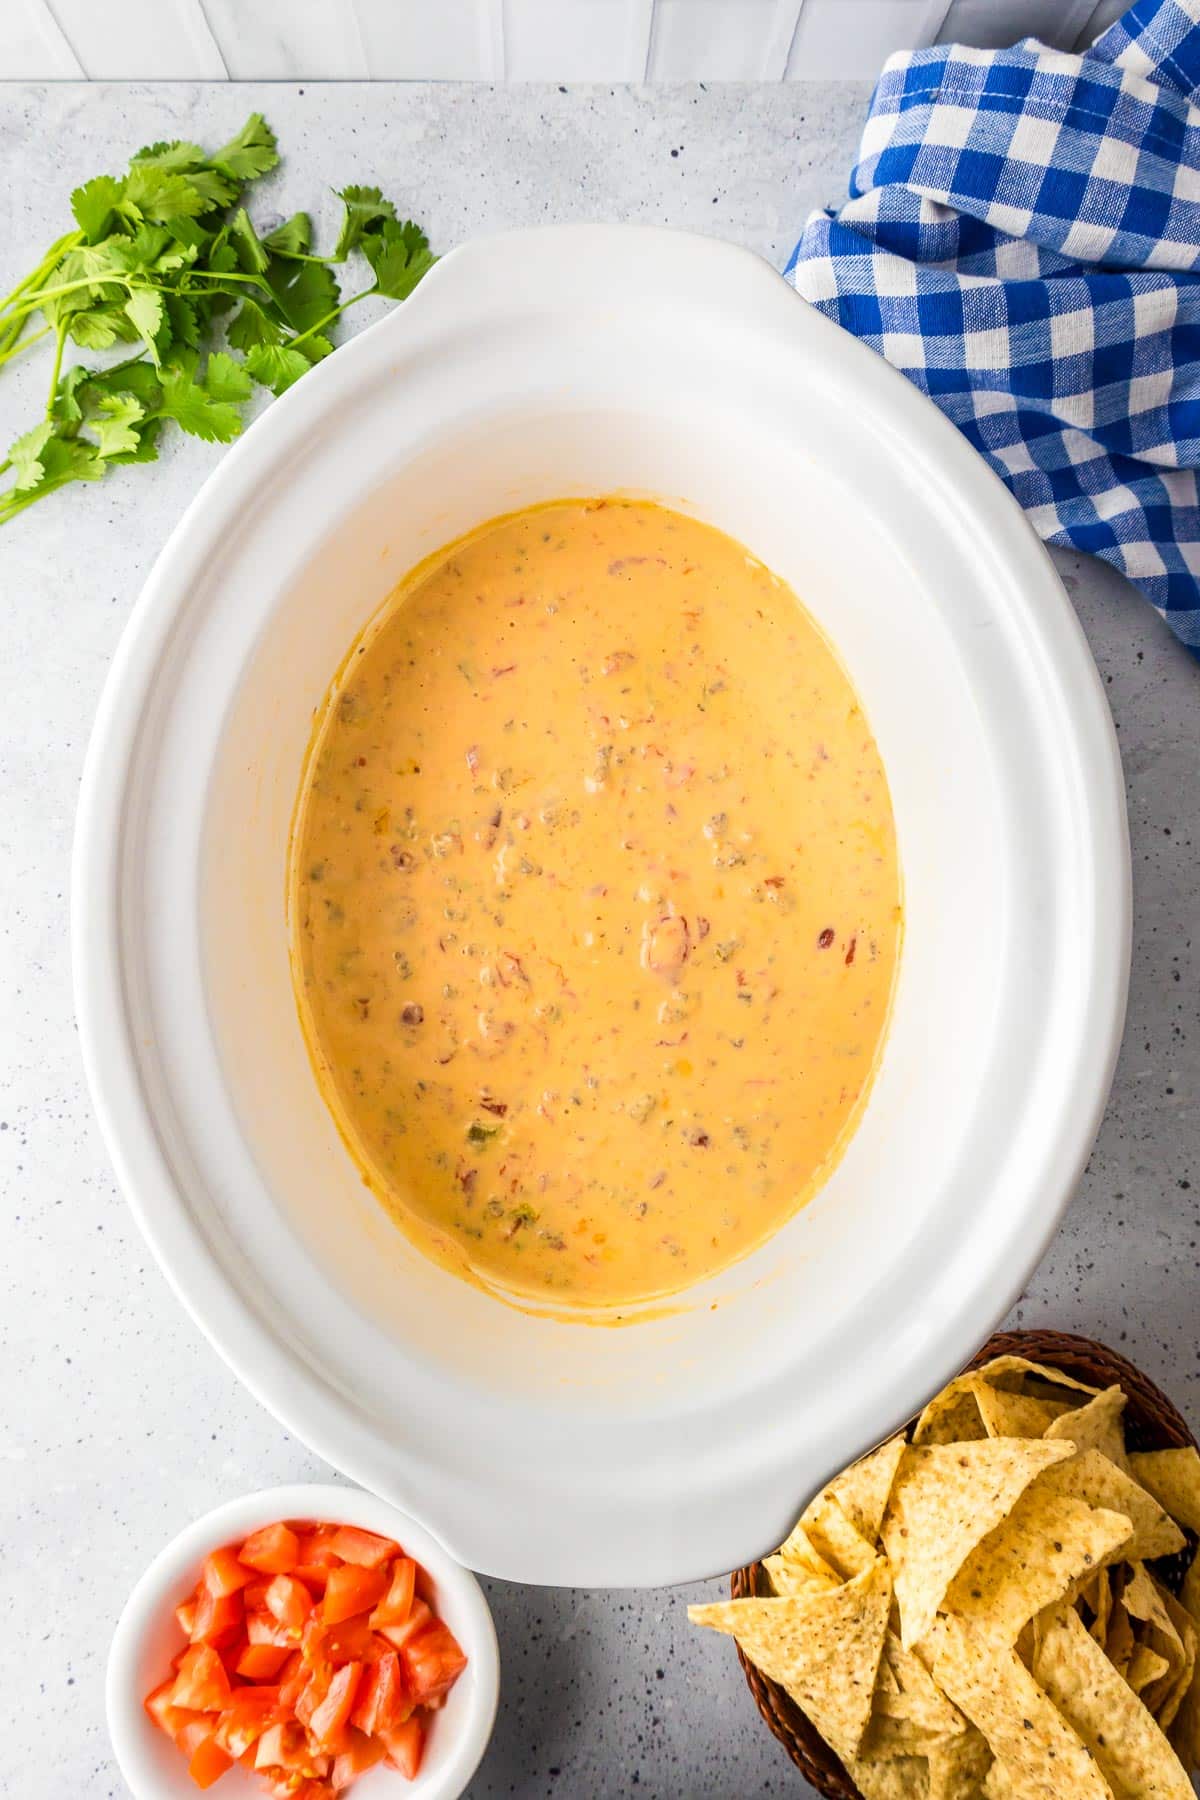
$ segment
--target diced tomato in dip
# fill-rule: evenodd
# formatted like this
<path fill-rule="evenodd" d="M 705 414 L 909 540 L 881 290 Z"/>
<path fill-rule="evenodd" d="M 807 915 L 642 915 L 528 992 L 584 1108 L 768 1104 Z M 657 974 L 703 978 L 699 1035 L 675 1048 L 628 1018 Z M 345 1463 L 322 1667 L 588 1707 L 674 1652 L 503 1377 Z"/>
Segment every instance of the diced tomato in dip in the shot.
<path fill-rule="evenodd" d="M 263 1527 L 241 1543 L 220 1548 L 207 1557 L 192 1594 L 175 1608 L 175 1618 L 189 1641 L 175 1659 L 172 1673 L 145 1698 L 147 1713 L 178 1747 L 198 1788 L 210 1788 L 238 1764 L 260 1776 L 268 1794 L 296 1800 L 337 1800 L 360 1774 L 385 1760 L 411 1781 L 419 1772 L 431 1713 L 439 1707 L 468 1662 L 454 1635 L 436 1613 L 431 1585 L 416 1562 L 395 1542 L 355 1527 L 289 1522 Z"/>

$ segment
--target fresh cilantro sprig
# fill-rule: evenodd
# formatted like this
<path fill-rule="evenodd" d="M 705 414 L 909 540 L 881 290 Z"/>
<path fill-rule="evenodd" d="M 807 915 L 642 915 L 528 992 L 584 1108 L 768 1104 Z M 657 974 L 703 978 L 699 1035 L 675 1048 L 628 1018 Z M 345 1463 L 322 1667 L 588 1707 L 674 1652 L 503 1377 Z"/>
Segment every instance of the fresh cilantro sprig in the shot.
<path fill-rule="evenodd" d="M 53 359 L 45 417 L 12 444 L 0 470 L 12 479 L 0 493 L 0 524 L 72 481 L 101 479 L 112 467 L 155 460 L 160 430 L 171 422 L 196 437 L 226 443 L 238 434 L 255 383 L 279 395 L 331 352 L 340 315 L 371 295 L 404 300 L 434 263 L 425 234 L 375 187 L 349 186 L 339 191 L 345 214 L 335 249 L 329 257 L 314 253 L 310 218 L 298 212 L 261 237 L 245 208 L 247 190 L 279 162 L 276 138 L 257 112 L 228 143 L 210 155 L 193 142 L 157 143 L 136 152 L 124 177 L 96 176 L 70 196 L 76 229 L 57 239 L 34 269 L 0 302 L 0 369 L 41 340 L 52 339 Z M 135 354 L 97 366 L 63 365 L 68 345 L 99 353 L 137 344 Z M 352 257 L 363 258 L 370 280 L 344 300 L 334 270 Z"/>

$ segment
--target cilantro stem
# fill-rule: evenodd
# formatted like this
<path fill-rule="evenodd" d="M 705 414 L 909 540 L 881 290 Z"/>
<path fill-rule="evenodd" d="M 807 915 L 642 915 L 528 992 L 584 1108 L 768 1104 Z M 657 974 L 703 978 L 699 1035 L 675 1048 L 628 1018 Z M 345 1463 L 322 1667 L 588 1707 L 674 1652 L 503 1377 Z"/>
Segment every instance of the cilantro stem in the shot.
<path fill-rule="evenodd" d="M 285 347 L 290 349 L 296 347 L 306 339 L 323 331 L 324 327 L 337 319 L 340 315 L 359 302 L 378 291 L 374 283 L 371 287 L 343 302 L 305 330 L 286 341 Z"/>
<path fill-rule="evenodd" d="M 24 338 L 19 334 L 7 343 L 0 340 L 0 368 L 32 346 L 40 339 L 52 331 L 54 327 L 47 324 L 31 335 Z"/>
<path fill-rule="evenodd" d="M 66 327 L 61 322 L 58 327 L 55 354 L 46 409 L 48 417 L 52 417 L 57 393 L 66 337 Z"/>
<path fill-rule="evenodd" d="M 37 285 L 42 277 L 58 263 L 69 249 L 77 247 L 82 240 L 82 233 L 77 231 L 65 234 L 56 241 L 37 266 L 26 275 L 0 303 L 0 313 L 4 312 L 13 300 L 17 299 L 31 287 Z"/>

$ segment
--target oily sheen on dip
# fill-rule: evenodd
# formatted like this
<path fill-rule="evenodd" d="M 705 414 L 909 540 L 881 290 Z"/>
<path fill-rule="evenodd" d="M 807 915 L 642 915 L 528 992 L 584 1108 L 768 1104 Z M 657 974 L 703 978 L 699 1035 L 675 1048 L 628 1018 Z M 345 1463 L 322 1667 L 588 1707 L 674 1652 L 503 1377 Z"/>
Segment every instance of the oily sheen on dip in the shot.
<path fill-rule="evenodd" d="M 792 592 L 734 541 L 708 526 L 652 503 L 594 500 L 545 506 L 492 522 L 418 570 L 395 593 L 347 658 L 313 738 L 293 838 L 290 898 L 297 997 L 319 1082 L 347 1144 L 394 1219 L 440 1260 L 504 1295 L 610 1309 L 679 1291 L 751 1251 L 810 1197 L 837 1159 L 865 1097 L 886 1027 L 901 929 L 896 845 L 887 782 L 869 725 L 835 656 Z"/>

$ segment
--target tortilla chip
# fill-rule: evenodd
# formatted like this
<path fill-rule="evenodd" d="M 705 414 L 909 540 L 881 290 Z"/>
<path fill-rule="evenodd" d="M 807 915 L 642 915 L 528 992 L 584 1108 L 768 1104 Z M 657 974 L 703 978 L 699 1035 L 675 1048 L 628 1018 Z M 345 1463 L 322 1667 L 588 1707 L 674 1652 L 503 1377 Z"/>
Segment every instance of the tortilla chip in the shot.
<path fill-rule="evenodd" d="M 1193 1445 L 1188 1447 L 1131 1454 L 1129 1459 L 1132 1475 L 1159 1503 L 1176 1522 L 1200 1534 L 1200 1454 Z"/>
<path fill-rule="evenodd" d="M 1128 1473 L 1129 1467 L 1125 1451 L 1122 1421 L 1127 1398 L 1119 1386 L 1112 1386 L 1092 1398 L 1083 1406 L 1062 1414 L 1047 1427 L 1045 1435 L 1048 1439 L 1073 1442 L 1078 1450 L 1092 1448 L 1104 1455 L 1120 1469 Z"/>
<path fill-rule="evenodd" d="M 861 1741 L 859 1752 L 859 1761 L 920 1757 L 928 1757 L 930 1745 L 941 1745 L 942 1735 L 917 1725 L 910 1718 L 901 1718 L 875 1710 Z"/>
<path fill-rule="evenodd" d="M 933 1678 L 982 1733 L 1010 1784 L 1003 1791 L 1019 1800 L 1044 1800 L 1048 1794 L 1069 1795 L 1074 1800 L 1111 1800 L 1111 1792 L 1089 1751 L 1042 1691 L 1013 1649 L 998 1646 L 960 1618 L 938 1617 L 922 1650 L 931 1659 Z"/>
<path fill-rule="evenodd" d="M 1036 1438 L 1046 1435 L 1048 1427 L 1062 1414 L 1070 1410 L 1066 1402 L 1039 1399 L 993 1387 L 983 1382 L 976 1388 L 975 1399 L 988 1435 Z"/>
<path fill-rule="evenodd" d="M 984 1387 L 1073 1405 L 1070 1394 L 1094 1394 L 1098 1390 L 1059 1371 L 1014 1355 L 994 1358 L 980 1368 L 957 1377 L 929 1402 L 918 1420 L 912 1440 L 916 1445 L 978 1440 L 985 1430 L 977 1395 Z"/>
<path fill-rule="evenodd" d="M 929 1768 L 925 1757 L 902 1757 L 887 1760 L 843 1759 L 853 1780 L 866 1800 L 925 1800 L 929 1793 Z"/>
<path fill-rule="evenodd" d="M 1123 1604 L 1131 1619 L 1142 1621 L 1171 1648 L 1165 1653 L 1174 1666 L 1178 1667 L 1183 1660 L 1184 1650 L 1183 1644 L 1166 1604 L 1166 1597 L 1141 1562 L 1131 1564 L 1131 1572 L 1122 1594 Z"/>
<path fill-rule="evenodd" d="M 875 1562 L 877 1553 L 873 1541 L 868 1542 L 851 1521 L 837 1499 L 827 1489 L 806 1510 L 801 1519 L 816 1553 L 840 1576 L 847 1578 L 863 1573 Z"/>
<path fill-rule="evenodd" d="M 1104 1646 L 1105 1652 L 1114 1667 L 1122 1676 L 1126 1675 L 1136 1644 L 1132 1623 L 1121 1601 L 1114 1599 Z"/>
<path fill-rule="evenodd" d="M 983 1782 L 993 1762 L 992 1754 L 982 1734 L 973 1726 L 963 1733 L 931 1742 L 927 1752 L 930 1786 L 930 1800 L 973 1800 L 984 1793 Z"/>
<path fill-rule="evenodd" d="M 968 1724 L 959 1711 L 936 1686 L 924 1665 L 915 1655 L 904 1649 L 896 1633 L 890 1628 L 886 1635 L 874 1701 L 875 1713 L 908 1720 L 931 1737 L 943 1738 L 965 1732 Z"/>
<path fill-rule="evenodd" d="M 781 1559 L 797 1564 L 813 1573 L 826 1577 L 836 1585 L 838 1575 L 820 1555 L 813 1544 L 803 1523 L 798 1521 L 777 1554 Z"/>
<path fill-rule="evenodd" d="M 1025 1623 L 1046 1607 L 1069 1594 L 1100 1565 L 1116 1556 L 1131 1539 L 1132 1527 L 1126 1516 L 1090 1506 L 1085 1502 L 1046 1491 L 1037 1480 L 1020 1495 L 1006 1518 L 971 1552 L 946 1591 L 941 1609 L 961 1615 L 1005 1645 L 1013 1644 Z"/>
<path fill-rule="evenodd" d="M 1163 1675 L 1169 1673 L 1169 1662 L 1144 1644 L 1136 1644 L 1134 1649 L 1125 1678 L 1134 1692 L 1140 1694 L 1142 1690 Z"/>
<path fill-rule="evenodd" d="M 885 1563 L 879 1558 L 871 1568 L 840 1587 L 799 1598 L 747 1599 L 689 1607 L 689 1619 L 734 1637 L 749 1659 L 769 1678 L 782 1684 L 843 1762 L 856 1755 L 868 1723 L 892 1597 L 892 1581 Z"/>
<path fill-rule="evenodd" d="M 1183 1534 L 1151 1495 L 1097 1450 L 1088 1448 L 1045 1472 L 1039 1478 L 1040 1485 L 1052 1492 L 1082 1499 L 1092 1505 L 1123 1514 L 1130 1519 L 1134 1528 L 1134 1537 L 1126 1553 L 1130 1559 L 1149 1559 L 1173 1553 L 1183 1547 L 1186 1541 Z"/>
<path fill-rule="evenodd" d="M 802 1597 L 813 1592 L 825 1591 L 840 1584 L 833 1574 L 822 1576 L 799 1563 L 778 1555 L 764 1558 L 763 1567 L 767 1573 L 774 1594 L 783 1597 Z"/>
<path fill-rule="evenodd" d="M 1200 1549 L 1191 1561 L 1182 1583 L 1179 1597 L 1182 1604 L 1196 1624 L 1200 1627 Z"/>
<path fill-rule="evenodd" d="M 825 1494 L 836 1501 L 858 1533 L 873 1547 L 876 1543 L 896 1471 L 905 1447 L 904 1434 L 899 1434 L 833 1479 L 824 1490 Z"/>
<path fill-rule="evenodd" d="M 1104 1647 L 1112 1605 L 1112 1587 L 1109 1569 L 1103 1566 L 1085 1583 L 1079 1587 L 1078 1597 L 1088 1608 L 1092 1615 L 1092 1622 L 1089 1628 L 1094 1640 Z"/>
<path fill-rule="evenodd" d="M 1161 1598 L 1183 1649 L 1182 1666 L 1177 1670 L 1171 1671 L 1169 1653 L 1161 1638 L 1152 1633 L 1149 1647 L 1168 1663 L 1167 1670 L 1147 1686 L 1143 1693 L 1143 1699 L 1164 1730 L 1172 1725 L 1193 1684 L 1197 1671 L 1200 1634 L 1188 1611 L 1168 1592 L 1161 1589 Z"/>
<path fill-rule="evenodd" d="M 1041 1471 L 1072 1453 L 1070 1446 L 1046 1441 L 997 1438 L 945 1446 L 907 1447 L 898 1469 L 880 1534 L 892 1567 L 904 1648 L 909 1649 L 925 1636 L 951 1581 L 971 1551 L 1011 1510 L 1018 1496 Z"/>
<path fill-rule="evenodd" d="M 1016 1355 L 1004 1355 L 992 1359 L 975 1371 L 976 1377 L 990 1386 L 1024 1394 L 1037 1393 L 1039 1397 L 1067 1398 L 1069 1393 L 1096 1394 L 1098 1389 L 1067 1374 L 1059 1369 L 1037 1363 Z M 1050 1389 L 1049 1394 L 1038 1393 L 1043 1388 Z"/>
<path fill-rule="evenodd" d="M 1012 1780 L 1001 1763 L 994 1759 L 982 1784 L 982 1790 L 985 1800 L 1010 1800 L 1014 1793 Z"/>
<path fill-rule="evenodd" d="M 1200 1766 L 1200 1659 L 1170 1729 L 1171 1740 L 1187 1767 L 1194 1768 Z M 1180 1595 L 1181 1604 L 1195 1625 L 1200 1629 L 1200 1552 L 1198 1552 L 1185 1576 Z"/>
<path fill-rule="evenodd" d="M 953 1380 L 930 1401 L 920 1415 L 914 1429 L 912 1441 L 916 1445 L 968 1442 L 984 1438 L 987 1434 L 977 1401 L 978 1378 L 972 1373 Z"/>
<path fill-rule="evenodd" d="M 1032 1674 L 1089 1751 L 1117 1793 L 1153 1800 L 1195 1800 L 1188 1776 L 1158 1725 L 1093 1640 L 1072 1608 L 1063 1606 L 1049 1615 L 1040 1628 Z"/>

